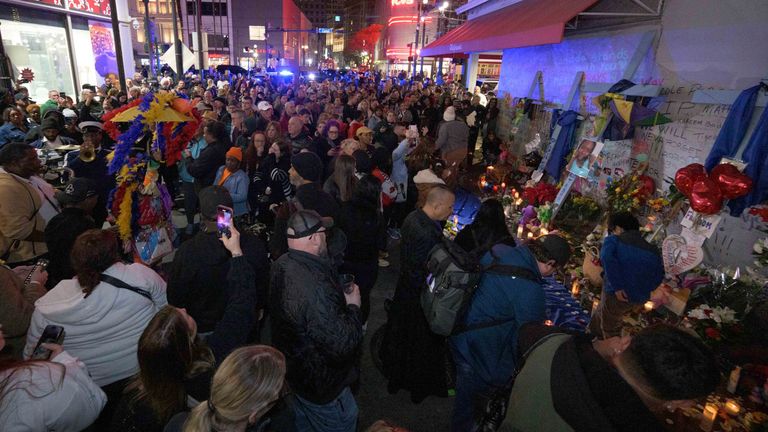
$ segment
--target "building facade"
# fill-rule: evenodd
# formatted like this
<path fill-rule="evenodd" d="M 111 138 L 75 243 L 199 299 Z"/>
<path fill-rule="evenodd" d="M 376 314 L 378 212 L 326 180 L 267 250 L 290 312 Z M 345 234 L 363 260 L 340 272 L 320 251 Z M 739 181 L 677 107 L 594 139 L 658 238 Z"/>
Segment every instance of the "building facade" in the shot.
<path fill-rule="evenodd" d="M 107 1 L 87 0 L 80 1 L 44 0 L 40 1 L 4 0 L 0 6 L 0 32 L 6 54 L 9 58 L 14 76 L 18 76 L 23 69 L 30 69 L 34 74 L 34 80 L 23 85 L 29 89 L 31 99 L 41 103 L 47 100 L 48 90 L 55 89 L 76 99 L 84 84 L 102 85 L 107 77 L 117 78 L 117 62 L 121 60 L 128 75 L 134 70 L 128 9 L 124 1 L 117 2 L 117 14 L 120 21 L 120 38 L 123 49 L 123 59 L 117 58 L 115 36 L 110 19 L 111 10 Z"/>

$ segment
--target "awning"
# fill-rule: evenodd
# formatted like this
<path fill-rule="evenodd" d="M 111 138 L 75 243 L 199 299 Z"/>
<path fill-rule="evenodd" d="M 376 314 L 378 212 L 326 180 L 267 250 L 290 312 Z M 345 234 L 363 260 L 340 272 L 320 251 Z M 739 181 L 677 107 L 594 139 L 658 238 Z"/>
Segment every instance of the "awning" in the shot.
<path fill-rule="evenodd" d="M 450 56 L 460 53 L 491 51 L 520 47 L 558 43 L 562 41 L 565 24 L 574 17 L 599 1 L 597 0 L 524 0 L 513 5 L 466 22 L 420 50 L 422 56 Z"/>

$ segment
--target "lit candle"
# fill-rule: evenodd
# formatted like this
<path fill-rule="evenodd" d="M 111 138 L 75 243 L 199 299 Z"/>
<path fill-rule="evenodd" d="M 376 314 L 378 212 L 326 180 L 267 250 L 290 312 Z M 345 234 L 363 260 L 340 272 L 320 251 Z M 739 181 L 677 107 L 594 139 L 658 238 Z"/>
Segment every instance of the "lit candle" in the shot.
<path fill-rule="evenodd" d="M 522 240 L 523 236 L 524 229 L 522 225 L 519 225 L 517 231 L 517 238 Z"/>
<path fill-rule="evenodd" d="M 515 190 L 514 197 L 516 200 L 520 198 L 520 194 L 517 190 L 516 192 Z"/>
<path fill-rule="evenodd" d="M 499 188 L 499 186 L 498 185 L 494 185 L 492 189 L 493 189 L 494 192 L 498 192 Z"/>
<path fill-rule="evenodd" d="M 493 171 L 494 169 L 495 168 L 491 165 L 487 167 L 488 172 L 489 171 Z"/>
<path fill-rule="evenodd" d="M 740 406 L 735 400 L 729 399 L 725 404 L 724 409 L 725 407 L 725 410 L 729 415 L 736 416 L 740 413 L 741 408 Z"/>
<path fill-rule="evenodd" d="M 549 231 L 545 228 L 542 227 L 540 231 L 540 235 L 543 236 L 545 236 L 549 234 Z"/>
<path fill-rule="evenodd" d="M 453 220 L 455 226 L 458 226 L 458 215 L 454 215 Z"/>
<path fill-rule="evenodd" d="M 481 181 L 481 185 L 484 189 L 487 185 L 487 184 L 486 180 L 483 180 Z"/>
<path fill-rule="evenodd" d="M 528 232 L 527 237 L 528 241 L 529 240 L 533 239 L 533 234 L 532 232 Z"/>
<path fill-rule="evenodd" d="M 717 405 L 711 403 L 707 403 L 702 413 L 702 419 L 700 424 L 700 428 L 704 431 L 707 432 L 711 431 L 715 420 L 717 416 L 718 410 Z"/>
<path fill-rule="evenodd" d="M 594 312 L 597 308 L 599 304 L 599 299 L 594 299 L 592 303 L 592 310 L 593 314 Z"/>
<path fill-rule="evenodd" d="M 523 202 L 523 200 L 519 198 L 518 198 L 515 204 L 518 206 L 520 206 Z"/>
<path fill-rule="evenodd" d="M 648 301 L 644 303 L 644 310 L 645 312 L 649 312 L 653 310 L 655 305 L 654 302 L 650 301 Z"/>
<path fill-rule="evenodd" d="M 548 319 L 546 320 L 545 320 L 544 324 L 547 326 L 553 326 L 553 321 Z"/>
<path fill-rule="evenodd" d="M 580 291 L 580 286 L 578 280 L 574 280 L 572 284 L 572 290 L 571 292 L 574 297 L 578 296 Z"/>

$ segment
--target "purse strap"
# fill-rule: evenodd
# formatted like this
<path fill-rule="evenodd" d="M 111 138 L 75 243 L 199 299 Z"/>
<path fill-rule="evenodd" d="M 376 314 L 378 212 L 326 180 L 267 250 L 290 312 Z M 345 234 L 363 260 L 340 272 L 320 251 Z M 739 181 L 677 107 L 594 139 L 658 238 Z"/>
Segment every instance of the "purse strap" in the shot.
<path fill-rule="evenodd" d="M 103 273 L 99 276 L 101 281 L 109 284 L 114 286 L 118 288 L 126 289 L 134 292 L 146 298 L 154 303 L 151 293 L 148 291 L 140 288 L 134 287 L 126 283 L 119 279 L 113 277 Z"/>

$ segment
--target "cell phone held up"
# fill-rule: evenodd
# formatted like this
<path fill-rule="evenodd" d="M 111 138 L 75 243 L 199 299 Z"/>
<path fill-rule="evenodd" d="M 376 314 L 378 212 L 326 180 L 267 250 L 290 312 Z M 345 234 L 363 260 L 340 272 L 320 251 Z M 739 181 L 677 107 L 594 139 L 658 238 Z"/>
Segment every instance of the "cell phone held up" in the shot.
<path fill-rule="evenodd" d="M 231 236 L 230 226 L 232 220 L 233 212 L 232 208 L 220 205 L 217 208 L 217 235 L 220 239 L 224 234 L 227 238 Z"/>
<path fill-rule="evenodd" d="M 51 343 L 61 345 L 64 339 L 65 332 L 63 327 L 55 325 L 47 325 L 44 330 L 31 356 L 31 360 L 49 360 L 52 353 L 50 350 L 41 345 L 45 343 Z"/>

